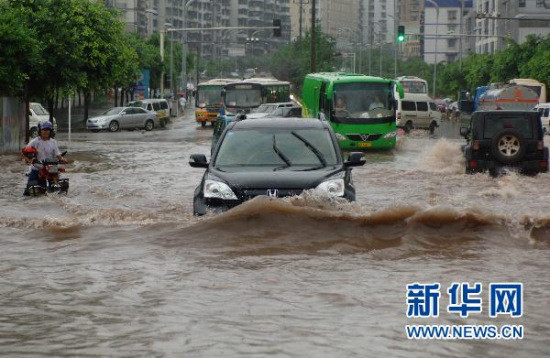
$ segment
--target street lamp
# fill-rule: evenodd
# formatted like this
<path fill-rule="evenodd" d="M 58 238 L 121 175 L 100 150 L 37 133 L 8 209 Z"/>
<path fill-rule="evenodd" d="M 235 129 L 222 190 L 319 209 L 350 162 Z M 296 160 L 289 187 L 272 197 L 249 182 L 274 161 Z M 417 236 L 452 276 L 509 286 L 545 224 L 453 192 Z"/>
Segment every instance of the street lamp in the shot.
<path fill-rule="evenodd" d="M 183 36 L 182 57 L 182 82 L 183 91 L 187 92 L 187 63 L 186 59 L 187 55 L 187 32 L 184 32 Z M 190 5 L 191 5 L 197 0 L 188 0 L 184 7 L 183 14 L 183 27 L 187 29 L 187 11 Z"/>
<path fill-rule="evenodd" d="M 163 64 L 161 73 L 160 84 L 161 98 L 164 98 L 164 46 L 164 37 L 168 27 L 174 27 L 169 23 L 165 23 L 162 28 L 160 34 L 160 49 L 161 61 Z"/>
<path fill-rule="evenodd" d="M 435 98 L 436 91 L 437 71 L 437 63 L 438 35 L 439 13 L 439 5 L 433 0 L 425 0 L 430 3 L 435 7 L 436 7 L 436 17 L 435 48 L 434 52 L 435 56 L 434 67 L 433 82 L 433 92 L 432 97 Z"/>

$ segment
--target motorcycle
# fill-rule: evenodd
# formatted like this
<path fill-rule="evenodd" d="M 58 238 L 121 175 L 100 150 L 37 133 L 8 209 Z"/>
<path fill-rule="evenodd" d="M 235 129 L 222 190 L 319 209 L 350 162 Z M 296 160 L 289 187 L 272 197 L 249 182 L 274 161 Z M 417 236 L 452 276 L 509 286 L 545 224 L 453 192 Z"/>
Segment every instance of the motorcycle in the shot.
<path fill-rule="evenodd" d="M 38 169 L 38 179 L 35 185 L 29 186 L 29 192 L 30 196 L 38 196 L 50 193 L 67 194 L 69 187 L 69 178 L 60 178 L 60 173 L 65 173 L 67 169 L 62 165 L 67 163 L 49 159 L 41 161 L 35 159 L 33 162 L 33 166 Z M 65 152 L 60 155 L 65 156 L 66 152 Z"/>

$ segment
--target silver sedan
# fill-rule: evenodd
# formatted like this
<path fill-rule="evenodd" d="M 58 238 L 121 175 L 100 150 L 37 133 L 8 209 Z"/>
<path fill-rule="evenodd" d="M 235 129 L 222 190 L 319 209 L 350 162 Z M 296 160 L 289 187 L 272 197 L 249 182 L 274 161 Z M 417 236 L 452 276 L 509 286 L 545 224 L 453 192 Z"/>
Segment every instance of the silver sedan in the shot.
<path fill-rule="evenodd" d="M 102 130 L 108 130 L 112 132 L 118 131 L 119 129 L 128 128 L 132 129 L 137 128 L 143 128 L 148 131 L 152 130 L 155 126 L 156 117 L 155 113 L 138 107 L 114 107 L 103 113 L 102 115 L 94 117 L 88 119 L 87 124 L 87 129 L 94 132 Z"/>

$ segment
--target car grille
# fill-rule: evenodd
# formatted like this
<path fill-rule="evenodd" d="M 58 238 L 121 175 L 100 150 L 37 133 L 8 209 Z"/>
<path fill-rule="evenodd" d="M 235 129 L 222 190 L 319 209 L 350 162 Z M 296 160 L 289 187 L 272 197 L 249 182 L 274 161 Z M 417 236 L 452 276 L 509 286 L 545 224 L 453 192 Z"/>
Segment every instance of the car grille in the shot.
<path fill-rule="evenodd" d="M 302 193 L 303 189 L 247 189 L 242 191 L 245 200 L 246 200 L 262 195 L 267 196 L 286 197 L 298 195 Z M 276 196 L 274 191 L 276 190 Z"/>
<path fill-rule="evenodd" d="M 364 142 L 369 141 L 374 141 L 378 140 L 381 136 L 381 134 L 350 134 L 346 136 L 351 140 L 354 141 Z"/>

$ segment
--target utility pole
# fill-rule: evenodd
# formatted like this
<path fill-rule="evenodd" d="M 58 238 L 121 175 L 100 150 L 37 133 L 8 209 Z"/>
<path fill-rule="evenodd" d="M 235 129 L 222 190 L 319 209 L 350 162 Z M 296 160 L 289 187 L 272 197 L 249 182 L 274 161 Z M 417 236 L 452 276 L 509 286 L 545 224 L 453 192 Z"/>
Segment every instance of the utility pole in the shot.
<path fill-rule="evenodd" d="M 311 50 L 310 59 L 310 72 L 315 74 L 316 70 L 316 31 L 315 27 L 316 19 L 315 13 L 316 5 L 316 0 L 312 0 L 311 17 L 311 43 L 310 52 Z"/>

